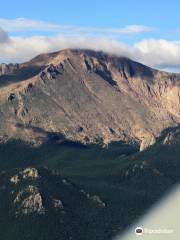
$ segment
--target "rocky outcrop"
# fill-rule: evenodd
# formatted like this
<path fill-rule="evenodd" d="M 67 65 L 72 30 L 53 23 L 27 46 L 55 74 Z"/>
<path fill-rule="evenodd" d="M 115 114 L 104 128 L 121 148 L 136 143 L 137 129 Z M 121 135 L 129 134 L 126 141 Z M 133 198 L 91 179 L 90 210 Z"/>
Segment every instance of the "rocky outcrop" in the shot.
<path fill-rule="evenodd" d="M 35 168 L 27 168 L 25 169 L 20 173 L 24 179 L 28 178 L 32 178 L 35 179 L 39 177 L 38 170 Z"/>
<path fill-rule="evenodd" d="M 8 64 L 2 63 L 4 64 L 0 64 L 0 76 L 5 75 L 13 74 L 15 71 L 19 69 L 19 64 Z"/>
<path fill-rule="evenodd" d="M 60 210 L 64 212 L 64 207 L 62 201 L 58 198 L 56 198 L 50 195 L 43 196 L 41 189 L 39 186 L 39 182 L 41 181 L 41 176 L 38 170 L 39 169 L 29 167 L 20 171 L 16 174 L 11 177 L 10 181 L 15 188 L 20 189 L 17 191 L 14 190 L 10 193 L 14 196 L 14 200 L 13 202 L 16 206 L 17 207 L 16 216 L 23 214 L 27 215 L 35 213 L 36 214 L 44 214 L 51 209 Z M 66 184 L 68 182 L 64 179 L 63 179 L 61 184 L 71 186 L 71 184 L 70 183 Z"/>
<path fill-rule="evenodd" d="M 10 181 L 13 183 L 17 184 L 17 183 L 21 181 L 21 179 L 35 179 L 39 178 L 38 170 L 35 168 L 27 168 L 17 174 L 11 177 Z"/>
<path fill-rule="evenodd" d="M 30 168 L 26 168 L 16 174 L 10 178 L 10 182 L 14 184 L 25 184 L 26 187 L 21 190 L 17 193 L 15 198 L 14 201 L 15 204 L 18 205 L 18 209 L 16 213 L 16 215 L 21 214 L 33 214 L 31 213 L 44 214 L 45 212 L 45 208 L 43 205 L 43 200 L 42 196 L 38 187 L 33 185 L 27 185 L 27 184 L 23 182 L 29 180 L 33 181 L 38 180 L 36 179 L 40 178 L 38 171 L 36 168 L 32 168 L 28 167 Z"/>
<path fill-rule="evenodd" d="M 59 199 L 52 199 L 52 204 L 55 209 L 63 209 L 64 208 L 61 200 Z"/>
<path fill-rule="evenodd" d="M 77 219 L 82 217 L 81 221 L 86 219 L 86 213 L 90 213 L 91 218 L 92 216 L 91 210 L 96 214 L 108 210 L 110 203 L 109 201 L 105 202 L 103 194 L 98 191 L 98 189 L 94 192 L 87 192 L 86 186 L 82 186 L 72 180 L 62 178 L 59 168 L 52 170 L 47 167 L 42 167 L 37 168 L 28 167 L 23 169 L 21 168 L 13 168 L 0 171 L 0 179 L 1 183 L 0 190 L 0 201 L 3 214 L 3 219 L 6 218 L 6 213 L 8 213 L 13 222 L 19 222 L 20 219 L 27 221 L 27 225 L 30 219 L 38 220 L 49 219 L 53 219 L 56 217 L 57 221 L 67 225 L 70 223 L 76 223 Z"/>
<path fill-rule="evenodd" d="M 4 75 L 6 71 L 13 74 L 13 81 L 5 85 L 1 84 L 2 79 L 0 78 L 0 139 L 18 138 L 28 142 L 38 144 L 47 140 L 51 133 L 60 134 L 67 139 L 84 143 L 101 143 L 107 145 L 113 141 L 123 141 L 133 144 L 138 144 L 141 151 L 153 144 L 164 128 L 175 126 L 180 122 L 180 75 L 163 72 L 155 70 L 126 58 L 109 55 L 101 52 L 97 52 L 86 50 L 66 50 L 55 53 L 41 55 L 24 64 L 16 65 L 7 70 L 8 66 L 0 67 L 3 80 L 9 82 L 9 76 Z"/>
<path fill-rule="evenodd" d="M 31 213 L 43 214 L 45 213 L 45 209 L 43 205 L 43 200 L 38 188 L 32 185 L 29 185 L 28 187 L 23 190 L 19 192 L 14 200 L 14 203 L 18 204 L 18 210 L 16 214 L 33 214 Z"/>
<path fill-rule="evenodd" d="M 42 203 L 42 198 L 40 194 L 41 193 L 34 193 L 36 194 L 32 194 L 28 197 L 23 200 L 22 205 L 21 211 L 25 214 L 29 214 L 34 212 L 40 214 L 44 214 L 44 209 Z"/>
<path fill-rule="evenodd" d="M 82 194 L 88 199 L 92 201 L 100 207 L 105 207 L 106 206 L 105 201 L 104 203 L 98 195 L 91 195 L 84 190 L 82 188 L 80 191 L 81 195 Z"/>
<path fill-rule="evenodd" d="M 175 128 L 168 132 L 163 139 L 162 142 L 163 145 L 168 145 L 179 144 L 180 142 L 180 128 L 178 127 L 176 128 Z"/>

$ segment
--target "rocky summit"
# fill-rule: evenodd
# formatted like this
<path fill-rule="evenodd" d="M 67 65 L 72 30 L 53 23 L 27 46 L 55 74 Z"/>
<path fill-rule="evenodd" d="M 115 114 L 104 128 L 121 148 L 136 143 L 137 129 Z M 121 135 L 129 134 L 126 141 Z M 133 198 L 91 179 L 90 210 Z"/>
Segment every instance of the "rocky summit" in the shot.
<path fill-rule="evenodd" d="M 121 141 L 138 145 L 141 151 L 156 141 L 163 129 L 176 126 L 180 123 L 180 74 L 169 73 L 156 70 L 126 58 L 88 50 L 64 50 L 58 52 L 40 55 L 28 62 L 19 64 L 0 64 L 0 140 L 5 141 L 11 138 L 18 139 L 35 144 L 39 144 L 51 139 L 59 140 L 66 139 L 76 141 L 83 143 L 99 143 L 106 145 L 114 141 Z"/>

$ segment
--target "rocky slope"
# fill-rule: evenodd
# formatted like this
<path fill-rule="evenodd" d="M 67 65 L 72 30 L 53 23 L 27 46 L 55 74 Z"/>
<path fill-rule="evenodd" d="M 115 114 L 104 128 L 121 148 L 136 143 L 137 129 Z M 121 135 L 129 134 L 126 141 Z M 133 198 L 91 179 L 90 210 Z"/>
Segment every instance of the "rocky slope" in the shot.
<path fill-rule="evenodd" d="M 94 142 L 100 142 L 104 144 L 114 141 L 121 141 L 140 144 L 140 151 L 152 144 L 163 129 L 177 125 L 180 121 L 180 75 L 163 72 L 155 70 L 126 58 L 113 56 L 101 52 L 97 52 L 86 50 L 65 50 L 55 53 L 40 55 L 26 63 L 12 65 L 0 64 L 0 137 L 2 141 L 11 138 L 19 138 L 29 142 L 40 143 L 49 139 L 61 139 L 65 138 L 78 141 L 85 143 Z"/>
<path fill-rule="evenodd" d="M 92 196 L 84 190 L 76 187 L 71 183 L 65 179 L 62 179 L 59 173 L 54 172 L 50 173 L 48 169 L 40 169 L 40 174 L 38 169 L 29 167 L 24 169 L 21 171 L 17 172 L 17 169 L 13 170 L 17 173 L 11 177 L 10 180 L 11 191 L 7 193 L 11 195 L 12 203 L 10 203 L 14 205 L 14 215 L 18 216 L 21 215 L 28 215 L 34 213 L 41 215 L 42 214 L 46 214 L 49 209 L 60 210 L 65 214 L 65 209 L 61 199 L 57 198 L 58 194 L 53 193 L 56 197 L 49 194 L 45 194 L 42 189 L 42 183 L 47 184 L 45 181 L 49 173 L 51 177 L 56 178 L 56 182 L 59 182 L 59 186 L 63 186 L 64 189 L 65 187 L 69 193 L 73 189 L 79 197 L 83 198 L 86 201 L 92 202 L 96 207 L 105 207 L 106 205 L 100 198 L 97 194 Z M 1 172 L 0 177 L 8 175 L 7 173 L 3 175 Z M 8 180 L 3 178 L 3 182 Z M 7 183 L 4 187 L 6 188 Z M 62 196 L 62 191 L 61 194 Z M 72 195 L 73 197 L 73 192 Z"/>

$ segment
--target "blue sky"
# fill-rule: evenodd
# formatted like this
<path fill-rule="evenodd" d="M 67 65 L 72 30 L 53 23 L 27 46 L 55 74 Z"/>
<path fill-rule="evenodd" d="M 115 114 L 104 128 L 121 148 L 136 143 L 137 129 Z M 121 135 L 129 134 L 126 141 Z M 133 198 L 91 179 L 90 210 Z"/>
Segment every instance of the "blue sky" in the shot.
<path fill-rule="evenodd" d="M 97 0 L 86 1 L 80 0 L 63 1 L 53 0 L 50 1 L 34 0 L 29 1 L 13 0 L 10 5 L 8 1 L 1 1 L 0 30 L 0 49 L 4 55 L 0 55 L 0 61 L 9 62 L 22 61 L 44 51 L 52 51 L 68 47 L 76 47 L 80 44 L 85 47 L 93 46 L 97 39 L 98 45 L 97 49 L 108 51 L 114 53 L 126 55 L 149 65 L 160 68 L 171 69 L 179 69 L 178 57 L 180 57 L 180 16 L 179 12 L 180 6 L 180 1 L 176 0 L 168 1 L 156 0 L 147 1 L 141 0 L 137 1 L 133 0 L 128 0 L 124 1 L 118 0 L 113 0 L 109 1 Z M 156 47 L 164 53 L 158 54 L 155 52 L 156 58 L 154 64 L 152 58 Z M 29 50 L 24 51 L 24 55 L 17 53 L 22 50 L 19 45 Z M 6 33 L 9 39 L 6 43 L 2 42 Z M 41 44 L 38 51 L 38 39 Z M 7 54 L 11 52 L 11 56 Z"/>
<path fill-rule="evenodd" d="M 121 26 L 135 24 L 155 26 L 164 30 L 179 28 L 180 16 L 179 17 L 180 1 L 176 0 L 169 1 L 157 0 L 146 1 L 144 0 L 125 0 L 127 1 L 115 0 L 108 1 L 104 0 L 93 0 L 89 1 L 79 0 L 69 0 L 63 1 L 53 0 L 49 1 L 37 0 L 26 1 L 22 0 L 14 0 L 10 5 L 8 1 L 1 1 L 1 18 L 17 18 L 22 17 L 26 18 L 44 20 L 61 24 L 69 24 L 85 26 L 114 27 L 119 27 Z"/>
<path fill-rule="evenodd" d="M 6 18 L 10 19 L 21 18 L 33 19 L 46 21 L 57 24 L 70 25 L 75 25 L 89 27 L 111 27 L 115 28 L 122 27 L 129 25 L 140 25 L 151 26 L 158 29 L 160 31 L 156 31 L 152 34 L 145 34 L 144 37 L 164 38 L 174 40 L 180 37 L 175 34 L 172 34 L 172 32 L 180 31 L 180 16 L 179 12 L 180 6 L 180 1 L 176 0 L 169 1 L 157 0 L 146 1 L 144 0 L 128 0 L 124 1 L 118 0 L 113 0 L 109 1 L 103 0 L 93 0 L 89 1 L 79 0 L 69 0 L 63 1 L 53 0 L 49 1 L 37 0 L 26 1 L 18 0 L 14 0 L 11 4 L 11 8 L 8 1 L 1 1 L 1 18 Z"/>

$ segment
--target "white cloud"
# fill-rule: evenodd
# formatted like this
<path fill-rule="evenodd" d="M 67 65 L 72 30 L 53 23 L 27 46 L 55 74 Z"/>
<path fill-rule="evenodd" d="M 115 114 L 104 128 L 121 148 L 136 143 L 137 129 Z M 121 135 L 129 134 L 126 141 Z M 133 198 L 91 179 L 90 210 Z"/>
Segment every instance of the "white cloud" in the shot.
<path fill-rule="evenodd" d="M 1 44 L 9 41 L 9 37 L 7 33 L 0 27 L 0 42 Z"/>
<path fill-rule="evenodd" d="M 87 27 L 83 27 L 71 25 L 67 25 L 53 24 L 50 23 L 45 21 L 35 20 L 23 18 L 10 19 L 6 19 L 0 18 L 0 26 L 1 26 L 9 32 L 15 32 L 32 31 L 51 32 L 55 32 L 62 33 L 68 35 L 88 34 L 91 35 L 98 34 L 103 35 L 107 34 L 118 35 L 131 35 L 147 32 L 155 31 L 155 29 L 151 27 L 142 25 L 130 25 L 123 28 L 107 28 Z"/>
<path fill-rule="evenodd" d="M 97 50 L 102 50 L 106 52 L 115 54 L 121 56 L 125 56 L 150 66 L 167 70 L 176 69 L 174 70 L 179 71 L 180 67 L 180 41 L 169 41 L 161 39 L 145 39 L 141 41 L 135 43 L 134 45 L 130 46 L 121 42 L 117 40 L 108 38 L 105 36 L 97 37 L 99 36 L 89 36 L 81 34 L 75 35 L 58 34 L 54 36 L 42 36 L 20 37 L 8 36 L 4 30 L 0 29 L 0 62 L 21 62 L 26 61 L 37 55 L 41 53 L 56 51 L 67 48 L 85 48 Z M 136 26 L 132 27 L 126 27 L 126 31 L 131 31 L 137 32 L 139 27 Z M 35 29 L 34 25 L 29 23 L 29 26 L 34 26 L 31 28 Z M 19 29 L 23 29 L 22 25 Z M 27 30 L 27 24 L 26 27 Z M 10 25 L 9 28 L 10 31 Z"/>
<path fill-rule="evenodd" d="M 157 66 L 165 68 L 175 68 L 180 67 L 180 41 L 169 41 L 161 39 L 157 40 L 153 39 L 147 39 L 149 40 L 144 40 L 139 42 L 134 45 L 134 47 L 140 54 L 138 58 L 141 61 L 152 66 Z"/>
<path fill-rule="evenodd" d="M 10 19 L 6 19 L 0 18 L 0 26 L 3 26 L 3 28 L 10 32 L 14 32 L 29 31 L 57 31 L 65 29 L 63 28 L 67 29 L 69 27 L 67 26 L 63 26 L 54 24 L 50 24 L 50 23 L 44 21 L 34 20 L 23 18 Z"/>
<path fill-rule="evenodd" d="M 52 37 L 36 36 L 23 38 L 21 37 L 11 37 L 9 42 L 4 45 L 0 44 L 0 62 L 20 62 L 28 60 L 33 57 L 41 53 L 50 52 L 59 50 L 67 48 L 85 48 L 97 50 L 101 50 L 115 54 L 118 53 L 122 55 L 126 55 L 129 50 L 127 45 L 124 44 L 117 41 L 104 38 L 98 38 L 76 37 L 58 36 L 60 35 Z"/>

